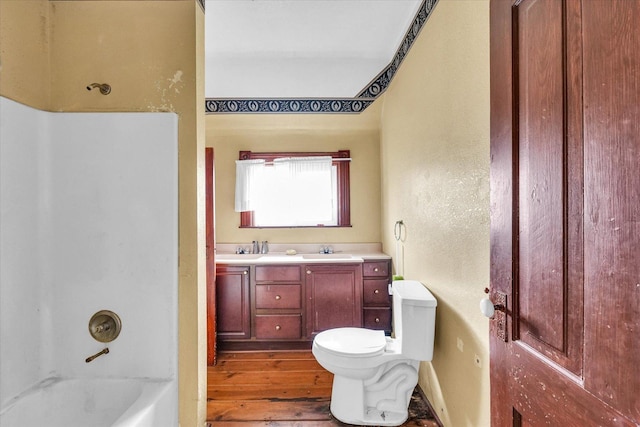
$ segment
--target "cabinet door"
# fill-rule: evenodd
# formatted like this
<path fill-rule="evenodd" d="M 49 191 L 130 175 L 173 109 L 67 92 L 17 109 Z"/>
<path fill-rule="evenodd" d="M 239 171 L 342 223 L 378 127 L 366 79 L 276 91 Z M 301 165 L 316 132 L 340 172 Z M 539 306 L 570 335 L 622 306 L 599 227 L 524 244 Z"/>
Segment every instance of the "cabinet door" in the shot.
<path fill-rule="evenodd" d="M 320 265 L 305 265 L 305 278 L 307 305 L 307 335 L 311 337 L 321 331 L 339 327 L 362 327 L 362 266 L 350 264 L 324 264 Z"/>
<path fill-rule="evenodd" d="M 249 288 L 249 266 L 218 266 L 216 276 L 216 300 L 217 322 L 217 332 L 218 338 L 222 340 L 229 339 L 246 339 L 250 338 L 250 311 Z"/>

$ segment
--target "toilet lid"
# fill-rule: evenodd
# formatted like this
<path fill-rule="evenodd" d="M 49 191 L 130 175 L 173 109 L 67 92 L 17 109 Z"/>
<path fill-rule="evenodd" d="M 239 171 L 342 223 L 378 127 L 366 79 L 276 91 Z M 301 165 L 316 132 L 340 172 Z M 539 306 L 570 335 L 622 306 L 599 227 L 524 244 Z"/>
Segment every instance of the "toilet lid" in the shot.
<path fill-rule="evenodd" d="M 371 356 L 383 352 L 386 345 L 386 340 L 384 331 L 358 328 L 337 328 L 321 332 L 315 338 L 316 344 L 328 351 L 339 354 L 346 354 L 353 357 L 358 357 Z"/>

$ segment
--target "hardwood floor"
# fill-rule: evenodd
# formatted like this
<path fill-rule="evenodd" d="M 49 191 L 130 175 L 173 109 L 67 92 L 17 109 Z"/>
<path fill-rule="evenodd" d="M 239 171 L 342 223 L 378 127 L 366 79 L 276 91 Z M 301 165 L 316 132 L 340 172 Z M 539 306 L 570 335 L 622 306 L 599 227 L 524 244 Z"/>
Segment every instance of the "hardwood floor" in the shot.
<path fill-rule="evenodd" d="M 240 427 L 259 426 L 282 427 L 311 427 L 342 426 L 346 425 L 332 417 L 329 409 L 332 380 L 332 375 L 318 365 L 310 351 L 291 352 L 223 352 L 218 355 L 218 365 L 208 368 L 208 387 L 207 420 L 211 427 Z M 410 407 L 410 417 L 404 426 L 438 426 L 426 402 L 419 393 L 415 392 Z"/>

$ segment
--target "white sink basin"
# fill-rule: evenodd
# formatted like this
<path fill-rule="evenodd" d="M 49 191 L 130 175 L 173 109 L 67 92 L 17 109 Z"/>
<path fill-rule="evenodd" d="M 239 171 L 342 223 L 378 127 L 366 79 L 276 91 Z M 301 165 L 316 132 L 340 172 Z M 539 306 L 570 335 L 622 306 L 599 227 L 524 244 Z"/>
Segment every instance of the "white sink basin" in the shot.
<path fill-rule="evenodd" d="M 286 255 L 281 253 L 265 254 L 232 254 L 227 253 L 223 254 L 216 254 L 216 262 L 241 265 L 247 263 L 256 263 L 260 264 L 277 263 L 301 263 L 306 262 L 311 263 L 334 262 L 360 262 L 364 260 L 359 257 L 355 257 L 351 254 L 338 253 L 330 254 L 306 254 Z"/>
<path fill-rule="evenodd" d="M 337 253 L 329 254 L 323 254 L 317 253 L 319 254 L 304 254 L 301 256 L 305 259 L 315 260 L 322 259 L 351 259 L 354 257 L 350 254 L 335 254 Z"/>
<path fill-rule="evenodd" d="M 269 262 L 277 262 L 282 263 L 299 261 L 299 257 L 294 255 L 290 256 L 291 255 L 273 254 L 265 254 L 260 257 L 260 261 Z"/>
<path fill-rule="evenodd" d="M 263 254 L 216 254 L 215 257 L 218 260 L 243 260 L 241 259 L 250 260 L 255 260 L 265 255 Z"/>

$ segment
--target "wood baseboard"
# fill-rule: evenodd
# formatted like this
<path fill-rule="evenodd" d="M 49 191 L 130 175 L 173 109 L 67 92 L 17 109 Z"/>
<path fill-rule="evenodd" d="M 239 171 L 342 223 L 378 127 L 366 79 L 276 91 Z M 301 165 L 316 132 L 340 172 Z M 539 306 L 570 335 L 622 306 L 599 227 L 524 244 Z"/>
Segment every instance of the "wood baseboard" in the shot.
<path fill-rule="evenodd" d="M 439 418 L 438 415 L 437 411 L 436 411 L 431 403 L 426 396 L 419 384 L 416 387 L 416 389 L 425 405 L 426 405 L 432 416 L 436 424 L 440 427 L 444 427 L 443 424 Z"/>

